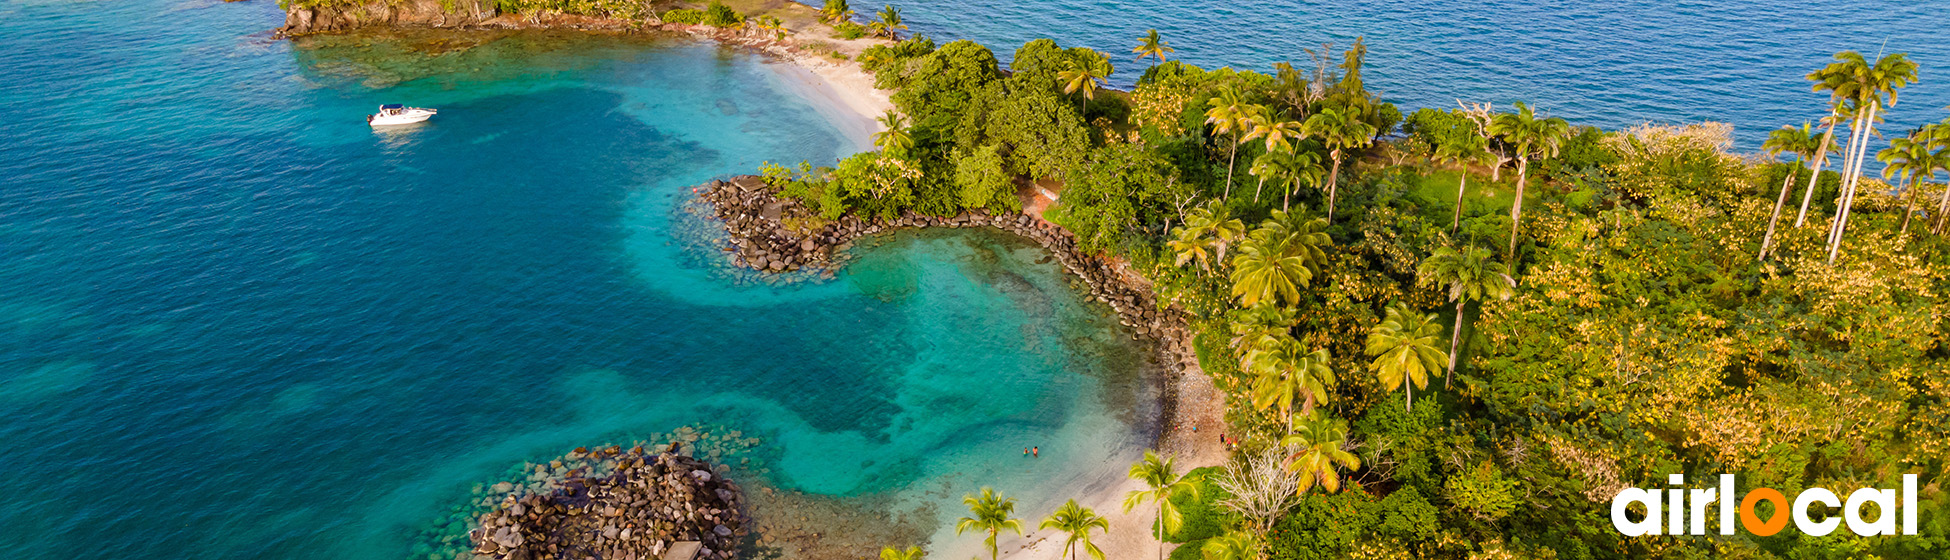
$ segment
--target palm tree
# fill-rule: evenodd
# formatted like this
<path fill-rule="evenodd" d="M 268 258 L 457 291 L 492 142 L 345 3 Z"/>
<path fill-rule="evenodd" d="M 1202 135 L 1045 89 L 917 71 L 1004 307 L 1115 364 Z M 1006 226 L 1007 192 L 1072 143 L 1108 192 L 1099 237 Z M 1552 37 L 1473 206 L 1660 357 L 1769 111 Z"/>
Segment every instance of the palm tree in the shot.
<path fill-rule="evenodd" d="M 899 40 L 899 31 L 909 29 L 903 23 L 900 9 L 891 5 L 886 5 L 878 14 L 879 20 L 871 23 L 870 28 L 875 37 L 884 37 L 891 40 Z"/>
<path fill-rule="evenodd" d="M 1065 548 L 1071 560 L 1076 558 L 1075 550 L 1077 544 L 1081 543 L 1086 553 L 1096 560 L 1105 560 L 1105 554 L 1090 540 L 1090 531 L 1095 530 L 1109 531 L 1109 520 L 1095 514 L 1090 508 L 1081 507 L 1073 498 L 1053 513 L 1040 524 L 1039 529 L 1053 529 L 1067 533 Z"/>
<path fill-rule="evenodd" d="M 1329 493 L 1337 492 L 1342 488 L 1337 468 L 1359 469 L 1361 464 L 1359 458 L 1344 449 L 1348 432 L 1345 422 L 1315 412 L 1308 416 L 1295 433 L 1284 438 L 1281 445 L 1295 451 L 1289 457 L 1288 470 L 1302 475 L 1298 492 L 1304 494 L 1317 483 Z"/>
<path fill-rule="evenodd" d="M 1294 309 L 1280 306 L 1270 301 L 1266 301 L 1252 307 L 1236 311 L 1229 325 L 1230 330 L 1235 336 L 1228 342 L 1231 348 L 1239 352 L 1248 352 L 1262 344 L 1263 340 L 1269 337 L 1290 337 L 1290 330 L 1297 322 L 1297 313 Z"/>
<path fill-rule="evenodd" d="M 1923 135 L 1929 138 L 1930 149 L 1935 150 L 1941 165 L 1935 169 L 1925 173 L 1926 178 L 1933 176 L 1938 171 L 1950 171 L 1950 118 L 1946 118 L 1942 123 L 1927 124 L 1922 127 Z M 1946 185 L 1939 202 L 1935 224 L 1932 229 L 1932 233 L 1941 235 L 1946 222 L 1946 212 L 1950 212 L 1950 185 Z"/>
<path fill-rule="evenodd" d="M 1512 226 L 1507 257 L 1513 263 L 1518 228 L 1527 182 L 1527 164 L 1533 157 L 1542 158 L 1554 157 L 1557 153 L 1561 142 L 1572 134 L 1568 122 L 1560 118 L 1538 118 L 1531 107 L 1522 102 L 1515 102 L 1518 113 L 1505 113 L 1496 115 L 1492 122 L 1490 130 L 1516 149 L 1519 166 L 1518 182 L 1512 209 Z"/>
<path fill-rule="evenodd" d="M 1261 301 L 1283 300 L 1291 305 L 1297 305 L 1300 297 L 1299 288 L 1309 286 L 1314 273 L 1313 267 L 1325 257 L 1321 247 L 1332 242 L 1324 232 L 1325 220 L 1305 221 L 1282 212 L 1251 233 L 1232 260 L 1234 270 L 1229 278 L 1233 284 L 1232 295 L 1240 300 L 1242 306 L 1250 307 Z"/>
<path fill-rule="evenodd" d="M 783 21 L 776 17 L 771 15 L 763 15 L 754 19 L 755 28 L 762 32 L 772 32 L 776 40 L 784 40 L 786 32 Z"/>
<path fill-rule="evenodd" d="M 1200 553 L 1204 560 L 1256 560 L 1259 556 L 1259 544 L 1251 534 L 1243 531 L 1235 531 L 1209 539 L 1201 546 Z"/>
<path fill-rule="evenodd" d="M 1067 69 L 1059 73 L 1059 78 L 1067 83 L 1062 91 L 1066 94 L 1073 94 L 1081 91 L 1083 95 L 1080 105 L 1080 113 L 1087 111 L 1087 103 L 1094 98 L 1094 92 L 1098 90 L 1104 79 L 1115 70 L 1105 55 L 1093 51 L 1081 61 L 1073 58 L 1067 62 Z"/>
<path fill-rule="evenodd" d="M 1278 118 L 1266 107 L 1254 104 L 1244 125 L 1248 132 L 1240 139 L 1241 143 L 1264 138 L 1267 151 L 1292 150 L 1291 141 L 1306 137 L 1302 132 L 1302 123 Z"/>
<path fill-rule="evenodd" d="M 1175 471 L 1172 457 L 1159 455 L 1155 450 L 1147 450 L 1142 460 L 1131 467 L 1128 474 L 1129 478 L 1142 482 L 1148 489 L 1128 492 L 1123 504 L 1123 511 L 1128 513 L 1148 500 L 1157 506 L 1156 538 L 1159 544 L 1158 555 L 1160 560 L 1164 559 L 1163 538 L 1165 532 L 1176 532 L 1182 523 L 1182 515 L 1172 500 L 1175 496 L 1188 495 L 1196 499 L 1200 496 L 1198 485 Z"/>
<path fill-rule="evenodd" d="M 1480 162 L 1491 155 L 1487 149 L 1487 139 L 1477 135 L 1460 135 L 1435 147 L 1434 154 L 1437 161 L 1456 164 L 1459 168 L 1459 183 L 1451 230 L 1453 234 L 1459 227 L 1470 164 Z"/>
<path fill-rule="evenodd" d="M 830 24 L 836 24 L 850 20 L 855 15 L 847 0 L 825 0 L 821 12 L 821 21 Z"/>
<path fill-rule="evenodd" d="M 1185 224 L 1176 230 L 1170 246 L 1176 257 L 1175 266 L 1182 266 L 1192 260 L 1197 260 L 1202 269 L 1209 271 L 1211 261 L 1223 261 L 1227 248 L 1231 243 L 1244 235 L 1243 221 L 1229 217 L 1229 210 L 1222 205 L 1213 204 L 1192 210 L 1187 217 Z"/>
<path fill-rule="evenodd" d="M 1140 45 L 1134 48 L 1132 52 L 1137 54 L 1137 60 L 1141 60 L 1147 57 L 1153 57 L 1159 62 L 1164 62 L 1167 54 L 1175 51 L 1165 41 L 1161 40 L 1160 35 L 1156 29 L 1151 29 Z"/>
<path fill-rule="evenodd" d="M 1481 301 L 1490 298 L 1508 300 L 1514 293 L 1515 281 L 1508 273 L 1506 264 L 1494 262 L 1491 251 L 1480 247 L 1471 247 L 1460 252 L 1452 248 L 1442 246 L 1418 266 L 1418 283 L 1424 286 L 1442 286 L 1447 287 L 1449 298 L 1456 303 L 1456 315 L 1449 354 L 1448 373 L 1445 377 L 1445 388 L 1450 387 L 1450 380 L 1458 365 L 1460 331 L 1462 324 L 1465 303 L 1470 300 Z"/>
<path fill-rule="evenodd" d="M 883 547 L 879 555 L 880 560 L 922 560 L 923 556 L 923 551 L 918 545 L 904 550 L 900 550 L 892 547 Z"/>
<path fill-rule="evenodd" d="M 1890 146 L 1876 153 L 1876 160 L 1885 164 L 1882 176 L 1886 179 L 1902 176 L 1898 186 L 1906 200 L 1903 221 L 1899 235 L 1906 233 L 1915 209 L 1916 177 L 1932 175 L 1943 163 L 1937 154 L 1930 151 L 1928 137 L 1921 134 L 1920 130 L 1911 133 L 1908 137 L 1891 139 Z"/>
<path fill-rule="evenodd" d="M 998 557 L 997 540 L 999 533 L 1004 530 L 1010 530 L 1022 535 L 1022 520 L 1011 518 L 1016 503 L 1013 498 L 1005 499 L 998 495 L 993 488 L 983 487 L 979 495 L 965 495 L 964 502 L 971 512 L 971 516 L 960 518 L 956 525 L 956 533 L 959 535 L 969 530 L 979 530 L 986 533 L 985 544 L 990 552 L 992 560 Z"/>
<path fill-rule="evenodd" d="M 1836 105 L 1830 115 L 1821 121 L 1825 126 L 1825 131 L 1815 146 L 1817 151 L 1810 163 L 1810 175 L 1807 185 L 1804 190 L 1804 195 L 1794 227 L 1798 228 L 1803 227 L 1818 179 L 1821 171 L 1825 168 L 1828 151 L 1838 149 L 1833 140 L 1836 125 L 1842 122 L 1844 113 L 1840 105 Z"/>
<path fill-rule="evenodd" d="M 1362 120 L 1357 110 L 1328 107 L 1320 110 L 1308 118 L 1302 129 L 1306 135 L 1319 138 L 1328 146 L 1333 164 L 1328 178 L 1329 198 L 1326 221 L 1331 224 L 1337 198 L 1337 184 L 1338 174 L 1348 149 L 1369 146 L 1377 132 L 1374 126 Z"/>
<path fill-rule="evenodd" d="M 1304 414 L 1312 412 L 1316 404 L 1327 399 L 1329 389 L 1337 382 L 1327 349 L 1317 349 L 1309 353 L 1291 337 L 1263 337 L 1242 359 L 1244 369 L 1256 375 L 1252 387 L 1252 403 L 1258 411 L 1276 407 L 1283 417 L 1289 434 L 1293 429 L 1296 396 L 1300 398 L 1299 413 Z"/>
<path fill-rule="evenodd" d="M 1230 149 L 1225 195 L 1228 200 L 1236 161 L 1236 149 L 1240 142 L 1239 137 L 1244 131 L 1246 120 L 1250 115 L 1247 104 L 1243 103 L 1235 89 L 1228 87 L 1220 91 L 1218 96 L 1209 101 L 1210 108 L 1206 111 L 1207 123 L 1212 125 L 1214 135 L 1235 134 L 1235 139 Z"/>
<path fill-rule="evenodd" d="M 1375 357 L 1370 366 L 1386 389 L 1391 390 L 1407 382 L 1407 408 L 1412 411 L 1412 389 L 1426 388 L 1428 372 L 1442 367 L 1442 363 L 1449 358 L 1435 345 L 1440 328 L 1434 321 L 1434 314 L 1422 314 L 1400 304 L 1387 307 L 1385 319 L 1372 330 L 1366 342 L 1366 354 Z"/>
<path fill-rule="evenodd" d="M 1831 227 L 1828 262 L 1832 265 L 1837 255 L 1846 230 L 1869 141 L 1886 93 L 1891 107 L 1897 102 L 1897 90 L 1917 80 L 1917 65 L 1901 53 L 1882 56 L 1873 65 L 1853 50 L 1835 54 L 1836 61 L 1806 77 L 1816 82 L 1814 91 L 1831 90 L 1831 100 L 1853 100 L 1857 111 L 1843 175 L 1844 182 L 1836 217 Z"/>
<path fill-rule="evenodd" d="M 1762 146 L 1768 155 L 1776 157 L 1784 153 L 1792 155 L 1797 159 L 1784 180 L 1782 189 L 1769 221 L 1769 226 L 1759 253 L 1759 259 L 1764 260 L 1770 251 L 1778 219 L 1786 201 L 1798 168 L 1818 153 L 1825 153 L 1827 147 L 1817 144 L 1823 141 L 1833 142 L 1825 135 L 1819 139 L 1813 134 L 1813 124 L 1804 122 L 1803 126 L 1798 128 L 1789 125 L 1772 131 Z M 1812 193 L 1812 184 L 1809 192 L 1810 198 Z"/>
<path fill-rule="evenodd" d="M 1283 190 L 1282 211 L 1290 211 L 1290 197 L 1296 193 L 1303 182 L 1317 184 L 1325 173 L 1319 163 L 1319 156 L 1311 152 L 1297 152 L 1291 148 L 1282 148 L 1267 152 L 1255 158 L 1248 172 L 1260 178 L 1262 185 L 1268 180 L 1287 185 Z M 1259 197 L 1260 191 L 1256 189 L 1255 202 Z"/>
<path fill-rule="evenodd" d="M 877 120 L 884 130 L 872 134 L 872 143 L 884 152 L 897 158 L 904 158 L 913 145 L 913 138 L 906 129 L 903 118 L 896 112 L 890 110 Z"/>

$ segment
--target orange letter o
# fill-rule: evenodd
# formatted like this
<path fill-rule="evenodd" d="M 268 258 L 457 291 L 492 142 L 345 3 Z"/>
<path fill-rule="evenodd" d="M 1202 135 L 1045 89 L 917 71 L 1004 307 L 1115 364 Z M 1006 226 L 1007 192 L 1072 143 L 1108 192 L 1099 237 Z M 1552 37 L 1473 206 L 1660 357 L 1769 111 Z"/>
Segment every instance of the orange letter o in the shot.
<path fill-rule="evenodd" d="M 1742 525 L 1755 536 L 1772 536 L 1784 528 L 1789 520 L 1788 503 L 1784 495 L 1778 491 L 1770 488 L 1758 488 L 1748 493 L 1743 499 L 1739 508 L 1739 514 Z M 1759 500 L 1767 500 L 1775 504 L 1775 512 L 1772 518 L 1763 524 L 1757 516 L 1755 505 Z"/>

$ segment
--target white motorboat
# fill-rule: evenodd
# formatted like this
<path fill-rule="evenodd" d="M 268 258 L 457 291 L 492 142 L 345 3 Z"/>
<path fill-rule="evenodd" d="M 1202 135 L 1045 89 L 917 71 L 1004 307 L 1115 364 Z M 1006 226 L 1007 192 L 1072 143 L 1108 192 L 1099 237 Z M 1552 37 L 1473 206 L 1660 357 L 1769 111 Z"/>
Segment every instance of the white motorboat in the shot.
<path fill-rule="evenodd" d="M 437 114 L 437 110 L 433 109 L 413 107 L 406 107 L 400 104 L 386 104 L 379 107 L 379 112 L 368 117 L 368 121 L 371 126 L 384 126 L 408 124 L 422 122 Z"/>

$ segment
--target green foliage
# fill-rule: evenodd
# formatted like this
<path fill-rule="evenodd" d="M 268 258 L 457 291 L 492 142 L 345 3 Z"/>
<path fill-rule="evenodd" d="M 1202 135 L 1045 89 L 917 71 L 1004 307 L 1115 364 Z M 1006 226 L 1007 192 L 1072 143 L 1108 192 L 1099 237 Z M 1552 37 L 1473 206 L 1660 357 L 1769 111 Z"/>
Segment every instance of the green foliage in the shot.
<path fill-rule="evenodd" d="M 1173 197 L 1177 185 L 1170 164 L 1153 153 L 1133 144 L 1114 144 L 1091 152 L 1087 163 L 1069 175 L 1062 197 L 1064 203 L 1054 206 L 1050 218 L 1076 235 L 1079 247 L 1089 251 L 1107 251 L 1118 246 L 1129 237 L 1147 235 L 1145 228 L 1152 224 L 1162 224 L 1166 206 Z"/>
<path fill-rule="evenodd" d="M 891 98 L 901 111 L 913 118 L 916 126 L 926 129 L 946 130 L 956 125 L 971 100 L 982 87 L 1000 78 L 999 64 L 988 49 L 970 41 L 954 41 L 918 58 L 918 62 L 902 74 L 902 86 Z"/>
<path fill-rule="evenodd" d="M 1278 522 L 1268 536 L 1269 558 L 1276 560 L 1322 560 L 1347 558 L 1354 544 L 1367 538 L 1378 522 L 1375 498 L 1364 489 L 1355 487 L 1343 492 L 1329 494 L 1315 493 L 1306 495 L 1292 511 Z"/>
<path fill-rule="evenodd" d="M 833 37 L 848 40 L 855 40 L 866 36 L 868 32 L 866 27 L 854 22 L 844 21 L 833 25 Z"/>
<path fill-rule="evenodd" d="M 864 152 L 842 160 L 834 173 L 834 183 L 838 185 L 837 194 L 843 208 L 852 208 L 885 219 L 896 217 L 915 200 L 914 190 L 922 177 L 921 169 L 914 163 L 886 156 L 879 152 Z"/>
<path fill-rule="evenodd" d="M 900 90 L 905 87 L 913 66 L 910 62 L 935 52 L 936 45 L 932 40 L 924 37 L 915 37 L 907 40 L 889 44 L 875 45 L 864 49 L 859 59 L 863 69 L 875 75 L 876 87 L 881 89 Z"/>
<path fill-rule="evenodd" d="M 718 27 L 728 27 L 744 23 L 744 17 L 717 0 L 712 0 L 704 11 L 703 24 Z"/>
<path fill-rule="evenodd" d="M 664 22 L 669 23 L 689 25 L 701 25 L 706 21 L 707 15 L 705 11 L 694 9 L 673 9 L 662 14 L 661 18 Z"/>
<path fill-rule="evenodd" d="M 999 212 L 1016 212 L 1021 210 L 1021 201 L 1017 196 L 1013 178 L 1014 174 L 1009 172 L 1006 159 L 1001 156 L 995 145 L 985 145 L 965 154 L 958 154 L 955 160 L 955 184 L 958 188 L 961 206 L 967 208 L 981 208 Z"/>
<path fill-rule="evenodd" d="M 1198 495 L 1183 494 L 1173 497 L 1173 502 L 1177 504 L 1183 520 L 1178 530 L 1166 534 L 1165 542 L 1184 543 L 1189 547 L 1196 548 L 1193 543 L 1224 534 L 1227 526 L 1236 522 L 1236 515 L 1217 504 L 1231 497 L 1209 479 L 1224 475 L 1221 467 L 1204 467 L 1188 472 L 1185 477 L 1199 487 Z"/>
<path fill-rule="evenodd" d="M 1481 137 L 1477 124 L 1459 110 L 1439 110 L 1428 108 L 1422 108 L 1409 115 L 1402 127 L 1405 133 L 1432 146 L 1440 146 L 1468 144 Z"/>
<path fill-rule="evenodd" d="M 1015 91 L 993 109 L 986 119 L 983 127 L 990 139 L 1007 145 L 1012 168 L 1025 170 L 1030 176 L 1065 179 L 1067 183 L 1071 171 L 1082 166 L 1091 152 L 1091 142 L 1088 131 L 1074 105 L 1063 101 L 1054 90 Z"/>
<path fill-rule="evenodd" d="M 1494 464 L 1488 461 L 1482 461 L 1473 468 L 1448 478 L 1445 487 L 1445 493 L 1450 503 L 1482 520 L 1494 522 L 1508 516 L 1520 503 L 1520 498 L 1515 493 L 1517 483 L 1504 477 Z"/>
<path fill-rule="evenodd" d="M 1579 172 L 1598 170 L 1618 163 L 1620 159 L 1618 155 L 1606 142 L 1606 133 L 1594 127 L 1577 127 L 1575 133 L 1564 140 L 1557 156 L 1539 162 L 1537 171 L 1540 175 L 1553 178 L 1566 179 Z"/>
<path fill-rule="evenodd" d="M 1431 540 L 1440 527 L 1437 508 L 1424 498 L 1417 488 L 1410 486 L 1399 489 L 1380 501 L 1376 508 L 1378 523 L 1374 528 L 1377 534 L 1411 542 Z"/>

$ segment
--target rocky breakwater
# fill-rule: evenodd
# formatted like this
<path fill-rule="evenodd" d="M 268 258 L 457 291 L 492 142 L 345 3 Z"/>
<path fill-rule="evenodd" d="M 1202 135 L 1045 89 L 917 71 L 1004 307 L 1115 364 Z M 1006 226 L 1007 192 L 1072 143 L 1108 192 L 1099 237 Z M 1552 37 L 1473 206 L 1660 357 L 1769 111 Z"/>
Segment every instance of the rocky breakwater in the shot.
<path fill-rule="evenodd" d="M 577 559 L 653 559 L 689 540 L 701 543 L 696 559 L 736 559 L 737 545 L 747 532 L 741 489 L 711 464 L 666 450 L 647 454 L 641 446 L 626 450 L 614 446 L 593 451 L 582 449 L 549 463 L 550 467 L 571 465 L 567 475 L 537 490 L 507 482 L 497 484 L 492 491 L 506 494 L 497 508 L 481 516 L 468 535 L 475 555 L 504 560 Z"/>
<path fill-rule="evenodd" d="M 796 199 L 779 197 L 761 176 L 745 175 L 710 182 L 695 189 L 725 226 L 731 246 L 724 248 L 734 265 L 767 272 L 816 271 L 827 277 L 845 264 L 845 252 L 860 238 L 908 228 L 943 227 L 954 228 L 987 227 L 1015 234 L 1041 244 L 1080 279 L 1092 296 L 1113 308 L 1134 336 L 1159 342 L 1164 360 L 1175 365 L 1174 374 L 1197 366 L 1183 314 L 1172 308 L 1158 305 L 1148 281 L 1117 262 L 1080 252 L 1072 235 L 1063 228 L 1023 213 L 996 214 L 973 212 L 950 217 L 929 216 L 909 213 L 891 220 L 865 219 L 849 215 L 836 220 L 823 220 Z"/>

